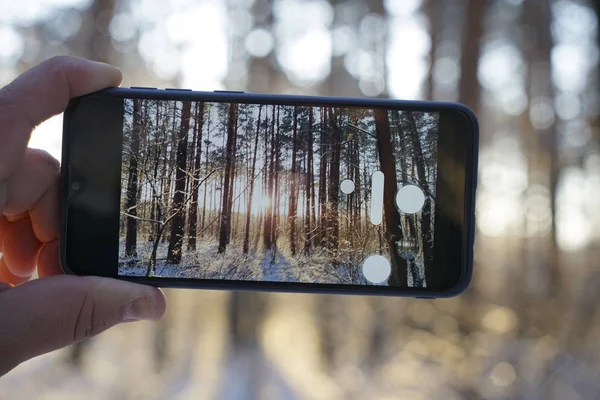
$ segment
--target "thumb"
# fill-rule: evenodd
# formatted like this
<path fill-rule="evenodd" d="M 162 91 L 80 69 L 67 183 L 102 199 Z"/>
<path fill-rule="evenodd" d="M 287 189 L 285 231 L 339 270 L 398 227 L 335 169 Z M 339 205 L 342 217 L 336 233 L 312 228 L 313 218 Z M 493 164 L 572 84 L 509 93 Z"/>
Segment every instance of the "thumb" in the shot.
<path fill-rule="evenodd" d="M 119 323 L 140 320 L 159 320 L 165 314 L 166 302 L 164 295 L 160 289 L 119 280 L 89 276 L 69 276 L 61 275 L 31 281 L 16 287 L 0 290 L 0 377 L 24 360 L 55 350 L 96 335 Z"/>

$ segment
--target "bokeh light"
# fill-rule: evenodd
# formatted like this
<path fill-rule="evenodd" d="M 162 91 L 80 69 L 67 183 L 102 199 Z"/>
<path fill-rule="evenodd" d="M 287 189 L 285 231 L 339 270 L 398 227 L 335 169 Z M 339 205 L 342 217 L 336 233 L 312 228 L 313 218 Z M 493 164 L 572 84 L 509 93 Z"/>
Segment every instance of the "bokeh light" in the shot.
<path fill-rule="evenodd" d="M 259 28 L 250 32 L 247 36 L 245 40 L 245 45 L 246 49 L 251 56 L 256 57 L 264 57 L 271 53 L 274 45 L 273 35 L 266 29 Z"/>
<path fill-rule="evenodd" d="M 2 45 L 0 48 L 0 64 L 9 65 L 14 65 L 24 52 L 24 44 L 22 39 L 15 30 L 10 27 L 0 27 L 0 42 Z"/>

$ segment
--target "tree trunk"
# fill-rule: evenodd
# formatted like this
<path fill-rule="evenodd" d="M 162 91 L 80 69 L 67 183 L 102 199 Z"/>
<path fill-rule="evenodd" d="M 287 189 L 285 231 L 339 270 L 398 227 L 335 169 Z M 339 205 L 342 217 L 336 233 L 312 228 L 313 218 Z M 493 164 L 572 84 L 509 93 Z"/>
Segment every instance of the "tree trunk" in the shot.
<path fill-rule="evenodd" d="M 221 253 L 225 252 L 231 233 L 231 216 L 232 210 L 233 184 L 235 177 L 236 138 L 238 108 L 238 104 L 230 104 L 229 109 L 229 116 L 227 132 L 226 157 L 225 175 L 223 189 L 221 223 L 219 237 L 219 245 L 218 252 Z"/>
<path fill-rule="evenodd" d="M 175 192 L 173 196 L 172 212 L 176 214 L 171 223 L 171 233 L 169 243 L 167 259 L 167 263 L 172 264 L 178 264 L 181 262 L 183 241 L 185 224 L 185 206 L 184 202 L 186 182 L 186 175 L 188 135 L 190 120 L 191 102 L 183 102 L 181 120 L 181 128 L 178 136 L 176 166 Z"/>
<path fill-rule="evenodd" d="M 354 237 L 351 225 L 351 222 L 353 222 L 354 208 L 354 199 L 355 193 L 353 192 L 351 193 L 345 195 L 347 196 L 342 196 L 346 205 L 345 209 L 346 213 L 345 220 L 345 231 L 342 235 L 350 240 L 352 246 Z M 353 141 L 351 139 L 347 140 L 346 159 L 346 176 L 354 182 L 352 162 L 353 161 L 354 145 Z"/>
<path fill-rule="evenodd" d="M 203 202 L 201 222 L 201 237 L 203 237 L 204 233 L 206 218 L 206 206 L 208 187 L 208 180 L 204 182 L 203 198 Z M 210 108 L 207 114 L 207 138 L 205 156 L 205 171 L 209 170 L 208 166 L 209 162 L 208 163 L 210 144 Z"/>
<path fill-rule="evenodd" d="M 297 150 L 297 131 L 298 107 L 294 105 L 293 121 L 292 154 L 291 177 L 291 189 L 289 199 L 289 217 L 290 233 L 290 249 L 292 257 L 296 255 L 296 236 L 297 198 L 296 188 L 297 186 L 297 170 L 296 166 Z"/>
<path fill-rule="evenodd" d="M 391 274 L 388 280 L 388 285 L 401 286 L 407 286 L 407 261 L 401 258 L 396 250 L 396 243 L 403 238 L 402 233 L 400 216 L 396 208 L 394 199 L 397 189 L 396 164 L 394 154 L 387 111 L 383 109 L 375 109 L 374 114 L 377 134 L 378 138 L 377 143 L 379 157 L 380 161 L 381 171 L 384 175 L 384 190 L 385 238 L 389 247 L 390 258 L 392 269 Z"/>
<path fill-rule="evenodd" d="M 192 196 L 190 204 L 188 250 L 196 250 L 197 231 L 198 213 L 198 199 L 199 185 L 201 170 L 201 154 L 203 134 L 204 102 L 196 103 L 195 123 L 196 145 L 196 151 L 193 170 L 192 192 Z"/>
<path fill-rule="evenodd" d="M 125 255 L 128 257 L 137 257 L 137 209 L 138 175 L 138 161 L 140 142 L 140 129 L 139 112 L 140 100 L 135 99 L 133 102 L 133 116 L 129 162 L 128 180 L 126 200 L 126 209 L 127 215 L 126 232 Z"/>
<path fill-rule="evenodd" d="M 325 108 L 321 108 L 320 111 L 320 151 L 319 180 L 319 192 L 318 196 L 319 202 L 319 233 L 318 242 L 321 246 L 325 245 L 326 241 L 328 226 L 327 185 L 327 168 L 330 150 L 328 149 L 329 145 L 325 132 L 326 126 L 326 121 Z"/>
<path fill-rule="evenodd" d="M 423 240 L 424 268 L 426 283 L 429 277 L 433 282 L 435 272 L 433 269 L 433 233 L 431 223 L 432 203 L 432 199 L 426 199 L 424 207 L 421 213 L 421 233 Z M 406 114 L 410 129 L 410 139 L 417 171 L 418 180 L 423 187 L 423 191 L 427 194 L 430 190 L 428 184 L 425 168 L 425 159 L 423 153 L 420 137 L 415 119 L 412 111 L 407 111 Z"/>
<path fill-rule="evenodd" d="M 166 222 L 162 224 L 157 224 L 157 233 L 153 243 L 153 246 L 148 266 L 146 276 L 151 277 L 155 275 L 156 269 L 156 261 L 158 249 L 160 242 L 162 236 L 167 225 Z M 161 213 L 159 208 L 159 218 L 161 218 Z"/>
<path fill-rule="evenodd" d="M 277 249 L 278 230 L 280 203 L 280 184 L 279 180 L 280 158 L 280 113 L 281 109 L 278 105 L 277 110 L 276 125 L 274 161 L 274 186 L 273 203 L 274 205 L 272 221 L 272 239 L 274 248 Z"/>
<path fill-rule="evenodd" d="M 271 126 L 270 149 L 269 161 L 267 191 L 267 196 L 268 204 L 265 217 L 263 237 L 264 235 L 264 248 L 269 251 L 272 247 L 272 235 L 273 225 L 272 221 L 274 200 L 273 195 L 274 175 L 275 137 L 275 107 L 273 105 Z"/>
<path fill-rule="evenodd" d="M 158 171 L 162 154 L 160 142 L 161 139 L 159 134 L 160 130 L 160 108 L 161 102 L 155 102 L 156 110 L 156 120 L 154 136 L 154 166 L 153 171 L 152 195 L 150 220 L 156 220 L 157 209 L 160 198 L 158 187 Z M 152 224 L 148 234 L 147 242 L 153 242 L 157 232 L 156 224 Z"/>
<path fill-rule="evenodd" d="M 332 153 L 330 165 L 329 194 L 329 206 L 328 210 L 329 218 L 329 233 L 328 244 L 332 250 L 337 251 L 339 243 L 339 217 L 338 212 L 339 208 L 340 176 L 341 137 L 341 129 L 338 125 L 336 114 L 331 107 L 329 110 L 330 123 L 333 130 L 333 134 Z"/>
<path fill-rule="evenodd" d="M 370 221 L 369 220 L 369 190 L 365 189 L 363 193 L 364 198 L 365 210 L 365 216 L 364 220 L 365 228 L 368 231 Z M 367 186 L 367 182 L 369 182 L 369 176 L 367 172 L 367 161 L 366 158 L 363 167 L 363 182 L 365 182 L 365 186 Z"/>
<path fill-rule="evenodd" d="M 172 207 L 170 203 L 171 197 L 171 191 L 173 179 L 174 154 L 176 157 L 177 153 L 176 150 L 178 146 L 177 135 L 168 135 L 167 133 L 165 140 L 165 147 L 169 153 L 168 160 L 165 160 L 166 164 L 165 170 L 166 172 L 166 177 L 165 175 L 166 183 L 164 201 L 164 205 L 165 211 Z M 177 120 L 176 116 L 177 112 L 177 102 L 173 102 L 172 125 L 171 132 L 177 132 Z M 166 241 L 166 236 L 163 240 Z M 169 149 L 169 144 L 171 148 Z"/>
<path fill-rule="evenodd" d="M 250 186 L 249 193 L 247 201 L 247 210 L 245 230 L 244 238 L 243 249 L 244 254 L 248 254 L 249 249 L 250 229 L 251 221 L 252 201 L 254 193 L 255 177 L 255 171 L 257 155 L 259 137 L 261 117 L 262 105 L 260 105 L 259 108 L 257 121 L 256 125 L 256 129 L 253 154 L 252 163 L 250 174 Z"/>
<path fill-rule="evenodd" d="M 361 222 L 360 216 L 361 210 L 361 187 L 362 183 L 361 179 L 360 162 L 360 143 L 359 136 L 355 134 L 354 138 L 354 147 L 353 171 L 355 187 L 355 190 L 353 194 L 355 203 L 354 206 L 353 225 L 357 232 L 360 237 L 362 235 Z"/>
<path fill-rule="evenodd" d="M 304 252 L 309 255 L 312 243 L 311 216 L 314 215 L 314 189 L 313 166 L 313 134 L 312 130 L 313 124 L 313 106 L 308 107 L 309 115 L 307 138 L 306 174 L 305 207 L 305 241 Z"/>

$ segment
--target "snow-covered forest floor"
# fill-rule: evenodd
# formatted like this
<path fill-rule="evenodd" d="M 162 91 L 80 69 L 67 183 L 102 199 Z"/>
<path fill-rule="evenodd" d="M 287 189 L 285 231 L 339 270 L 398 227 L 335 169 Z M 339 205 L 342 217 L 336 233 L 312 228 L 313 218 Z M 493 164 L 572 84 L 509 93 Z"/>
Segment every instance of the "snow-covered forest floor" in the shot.
<path fill-rule="evenodd" d="M 196 251 L 183 251 L 181 264 L 167 264 L 168 243 L 160 243 L 157 253 L 157 263 L 154 275 L 159 277 L 208 279 L 223 279 L 257 281 L 352 284 L 371 285 L 364 277 L 361 270 L 362 262 L 370 253 L 360 250 L 341 250 L 333 263 L 328 252 L 321 250 L 310 255 L 299 254 L 293 257 L 283 251 L 251 251 L 248 255 L 244 255 L 241 246 L 231 244 L 223 254 L 218 254 L 218 243 L 202 240 L 198 242 Z M 152 243 L 138 244 L 138 258 L 124 257 L 124 244 L 120 243 L 119 274 L 125 276 L 146 276 Z M 422 270 L 422 261 L 417 261 L 417 267 Z M 411 276 L 408 284 L 412 283 Z"/>

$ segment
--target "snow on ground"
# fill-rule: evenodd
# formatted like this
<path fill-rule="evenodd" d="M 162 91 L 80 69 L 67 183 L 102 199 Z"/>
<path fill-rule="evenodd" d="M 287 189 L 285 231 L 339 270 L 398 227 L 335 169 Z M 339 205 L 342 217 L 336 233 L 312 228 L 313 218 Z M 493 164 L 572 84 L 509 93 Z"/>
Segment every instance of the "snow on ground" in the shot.
<path fill-rule="evenodd" d="M 232 244 L 228 246 L 225 253 L 218 254 L 218 242 L 200 241 L 195 252 L 185 251 L 185 244 L 181 264 L 166 264 L 168 243 L 161 243 L 158 248 L 155 276 L 159 277 L 205 279 L 223 279 L 257 281 L 344 284 L 369 284 L 362 274 L 361 264 L 366 255 L 364 251 L 343 250 L 335 257 L 336 261 L 332 262 L 333 256 L 324 249 L 309 255 L 301 254 L 291 257 L 278 250 L 252 252 L 247 255 L 243 254 L 241 246 Z M 123 258 L 124 246 L 121 242 L 119 269 L 119 274 L 127 276 L 146 276 L 152 243 L 138 244 L 138 258 Z"/>

